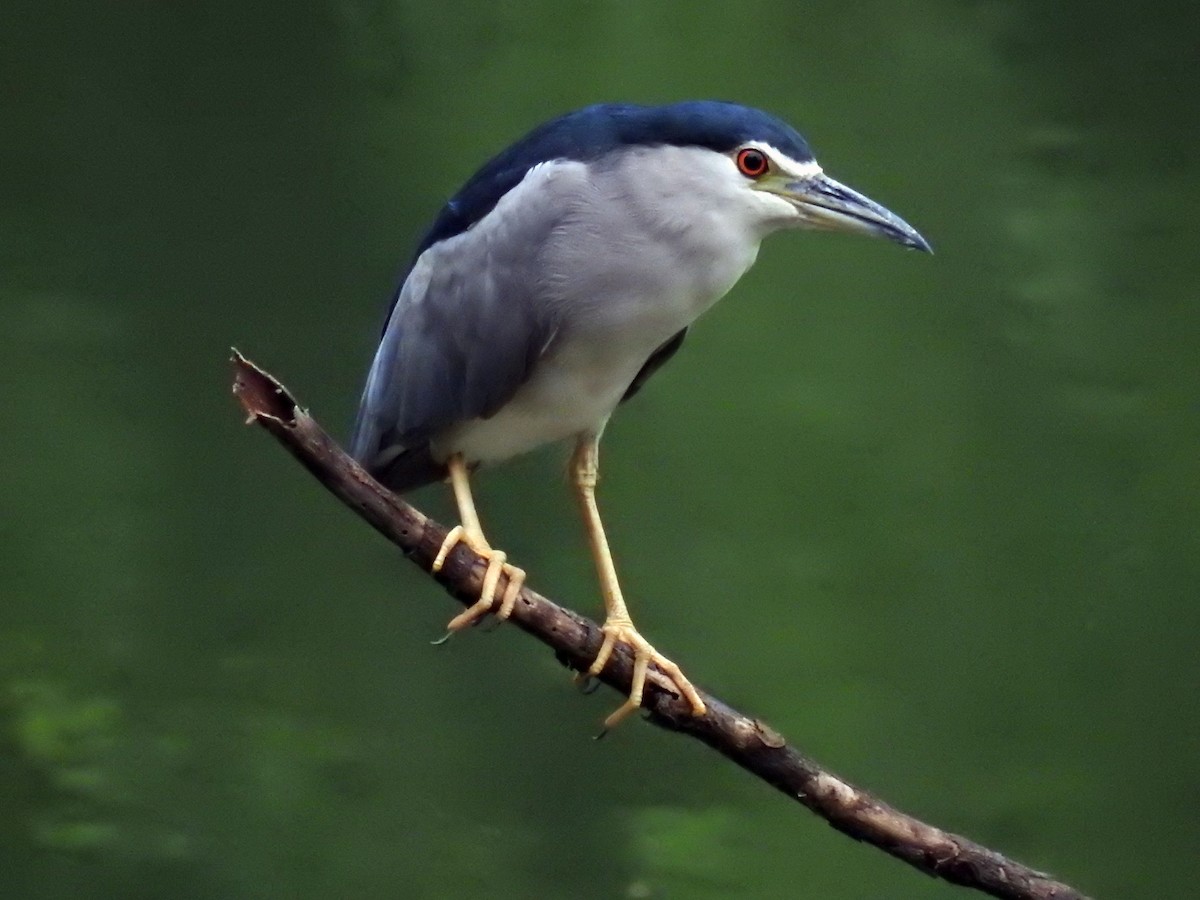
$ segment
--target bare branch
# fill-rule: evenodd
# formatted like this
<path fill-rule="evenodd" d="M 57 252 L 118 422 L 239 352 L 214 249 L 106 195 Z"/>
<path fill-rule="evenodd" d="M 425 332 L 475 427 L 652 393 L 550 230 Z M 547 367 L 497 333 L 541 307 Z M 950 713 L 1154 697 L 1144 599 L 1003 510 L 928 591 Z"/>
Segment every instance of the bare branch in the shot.
<path fill-rule="evenodd" d="M 687 702 L 648 680 L 644 702 L 649 720 L 658 726 L 696 738 L 825 819 L 830 825 L 855 839 L 869 843 L 933 876 L 995 896 L 1015 900 L 1088 900 L 1079 891 L 978 844 L 912 818 L 827 771 L 786 743 L 782 736 L 765 723 L 738 712 L 710 695 L 702 694 L 709 714 L 695 718 Z M 446 534 L 445 528 L 378 484 L 331 439 L 277 380 L 234 351 L 234 393 L 249 417 L 279 440 L 322 484 L 393 543 L 427 573 Z M 600 626 L 525 587 L 509 621 L 553 649 L 561 662 L 578 671 L 586 670 L 601 645 Z M 434 579 L 466 606 L 474 602 L 479 594 L 485 563 L 461 542 Z M 600 679 L 618 691 L 628 692 L 632 673 L 632 655 L 620 645 Z"/>

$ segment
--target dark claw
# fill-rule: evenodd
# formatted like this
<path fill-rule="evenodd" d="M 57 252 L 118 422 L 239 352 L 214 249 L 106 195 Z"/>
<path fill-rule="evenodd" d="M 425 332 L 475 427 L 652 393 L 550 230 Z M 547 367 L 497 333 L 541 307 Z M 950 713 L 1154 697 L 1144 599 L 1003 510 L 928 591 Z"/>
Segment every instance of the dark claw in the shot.
<path fill-rule="evenodd" d="M 579 690 L 581 694 L 590 695 L 594 693 L 601 685 L 599 678 L 593 675 L 585 675 L 579 682 Z"/>
<path fill-rule="evenodd" d="M 603 728 L 600 732 L 593 736 L 593 741 L 599 741 L 603 739 L 609 732 L 609 728 Z"/>
<path fill-rule="evenodd" d="M 499 618 L 489 613 L 483 619 L 480 625 L 480 630 L 485 634 L 491 634 L 502 624 Z"/>

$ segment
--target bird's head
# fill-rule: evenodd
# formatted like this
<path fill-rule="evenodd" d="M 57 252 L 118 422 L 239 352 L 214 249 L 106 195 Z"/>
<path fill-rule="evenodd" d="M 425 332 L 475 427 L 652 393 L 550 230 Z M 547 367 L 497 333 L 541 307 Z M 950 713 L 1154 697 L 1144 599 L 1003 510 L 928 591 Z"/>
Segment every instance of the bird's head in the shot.
<path fill-rule="evenodd" d="M 671 154 L 667 167 L 695 169 L 694 185 L 738 210 L 747 221 L 764 233 L 787 228 L 849 232 L 885 238 L 909 248 L 931 252 L 930 245 L 913 227 L 878 203 L 825 175 L 805 140 L 787 124 L 761 110 L 721 101 L 692 101 L 659 107 L 607 107 L 620 143 L 641 147 L 678 148 L 687 152 Z"/>
<path fill-rule="evenodd" d="M 932 252 L 931 247 L 915 228 L 875 201 L 829 177 L 811 155 L 796 157 L 764 140 L 750 140 L 741 143 L 727 153 L 728 165 L 723 166 L 725 178 L 733 181 L 745 193 L 745 201 L 769 230 L 788 228 L 844 232 L 884 238 L 911 249 Z"/>

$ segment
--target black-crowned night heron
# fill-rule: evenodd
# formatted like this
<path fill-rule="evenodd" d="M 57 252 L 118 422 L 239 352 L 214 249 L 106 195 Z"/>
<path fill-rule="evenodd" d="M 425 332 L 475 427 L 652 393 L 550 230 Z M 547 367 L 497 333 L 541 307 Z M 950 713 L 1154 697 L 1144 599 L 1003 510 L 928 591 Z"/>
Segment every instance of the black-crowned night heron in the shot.
<path fill-rule="evenodd" d="M 595 501 L 599 440 L 609 418 L 680 346 L 691 324 L 731 288 L 753 263 L 763 237 L 784 229 L 832 230 L 880 236 L 914 249 L 930 250 L 916 230 L 881 206 L 824 175 L 803 138 L 788 125 L 762 111 L 726 102 L 699 101 L 656 107 L 596 104 L 545 123 L 484 165 L 443 208 L 422 241 L 395 297 L 367 380 L 352 440 L 352 452 L 384 485 L 403 492 L 448 476 L 461 517 L 434 563 L 435 572 L 458 541 L 488 560 L 480 600 L 449 623 L 450 632 L 461 630 L 493 611 L 501 620 L 510 614 L 525 576 L 484 538 L 468 482 L 474 467 L 504 460 L 550 442 L 574 440 L 571 472 L 605 601 L 604 641 L 588 675 L 600 673 L 618 641 L 633 649 L 635 668 L 629 700 L 605 721 L 609 727 L 640 706 L 646 676 L 684 696 L 698 715 L 705 705 L 680 668 L 656 651 L 635 629 L 626 606 Z M 497 605 L 496 595 L 502 574 L 508 583 Z"/>

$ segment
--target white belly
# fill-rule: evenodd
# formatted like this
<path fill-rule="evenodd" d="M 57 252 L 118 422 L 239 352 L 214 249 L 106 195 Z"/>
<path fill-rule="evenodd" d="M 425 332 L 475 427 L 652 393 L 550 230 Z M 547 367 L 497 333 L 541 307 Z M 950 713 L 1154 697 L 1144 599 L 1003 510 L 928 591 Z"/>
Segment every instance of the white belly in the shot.
<path fill-rule="evenodd" d="M 655 333 L 645 339 L 629 342 L 615 340 L 592 342 L 579 339 L 565 341 L 537 363 L 530 380 L 491 418 L 469 420 L 450 429 L 431 442 L 435 458 L 441 459 L 453 453 L 461 453 L 470 462 L 496 462 L 524 453 L 543 445 L 587 433 L 599 435 L 635 376 L 655 349 L 671 336 L 654 341 Z"/>

